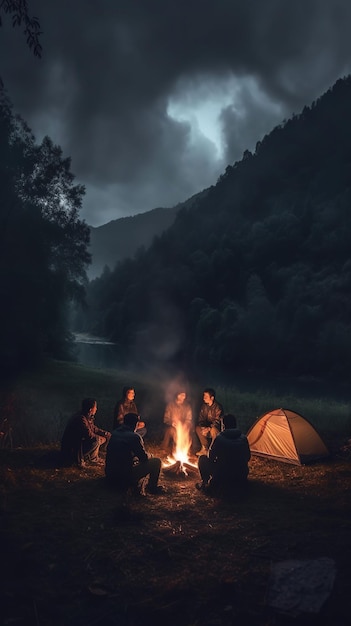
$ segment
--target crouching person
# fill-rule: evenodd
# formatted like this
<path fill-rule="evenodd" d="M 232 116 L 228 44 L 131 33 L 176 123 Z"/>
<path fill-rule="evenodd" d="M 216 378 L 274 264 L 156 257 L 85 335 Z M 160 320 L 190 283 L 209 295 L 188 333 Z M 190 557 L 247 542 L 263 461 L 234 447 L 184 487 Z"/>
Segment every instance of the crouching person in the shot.
<path fill-rule="evenodd" d="M 146 452 L 142 437 L 135 431 L 138 423 L 138 416 L 133 413 L 127 413 L 123 419 L 123 424 L 114 429 L 107 448 L 105 470 L 106 478 L 109 484 L 122 491 L 127 491 L 131 486 L 137 493 L 139 481 L 144 478 L 149 477 L 146 491 L 153 494 L 163 493 L 163 488 L 158 483 L 161 466 L 161 460 L 156 457 L 150 457 Z"/>
<path fill-rule="evenodd" d="M 236 418 L 233 414 L 228 414 L 223 417 L 224 430 L 214 439 L 207 455 L 200 456 L 198 462 L 198 467 L 202 481 L 196 484 L 197 489 L 210 493 L 214 495 L 233 497 L 242 493 L 247 485 L 247 479 L 249 471 L 248 462 L 251 456 L 247 438 L 237 427 Z"/>
<path fill-rule="evenodd" d="M 107 442 L 111 433 L 100 428 L 95 423 L 95 415 L 97 411 L 97 402 L 95 398 L 86 398 L 82 400 L 81 410 L 74 414 L 68 422 L 64 431 L 61 443 L 61 454 L 63 465 L 69 465 L 76 464 L 82 468 L 87 463 L 102 464 L 105 462 L 99 456 L 99 450 L 101 446 Z"/>

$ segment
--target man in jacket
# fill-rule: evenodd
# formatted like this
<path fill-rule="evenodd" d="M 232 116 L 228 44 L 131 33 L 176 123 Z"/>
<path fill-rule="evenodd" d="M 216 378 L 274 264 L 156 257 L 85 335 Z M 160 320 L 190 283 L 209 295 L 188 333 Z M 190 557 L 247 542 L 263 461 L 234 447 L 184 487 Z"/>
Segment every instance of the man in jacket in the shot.
<path fill-rule="evenodd" d="M 99 458 L 99 448 L 110 438 L 110 432 L 104 430 L 98 427 L 95 423 L 95 416 L 97 409 L 97 402 L 95 398 L 86 398 L 82 400 L 81 409 L 71 417 L 66 426 L 61 443 L 61 452 L 63 463 L 70 465 L 75 463 L 79 466 L 83 466 L 88 462 L 99 464 L 103 464 L 103 460 Z"/>
<path fill-rule="evenodd" d="M 200 490 L 219 495 L 234 495 L 242 490 L 246 484 L 249 471 L 248 462 L 251 456 L 248 440 L 237 427 L 235 415 L 228 414 L 223 417 L 224 429 L 215 439 L 211 445 L 209 451 L 208 456 L 200 456 L 198 466 L 202 481 L 195 486 Z"/>
<path fill-rule="evenodd" d="M 156 457 L 150 457 L 146 452 L 142 437 L 136 431 L 138 420 L 138 414 L 130 413 L 124 416 L 122 425 L 113 430 L 107 449 L 105 471 L 107 481 L 113 486 L 122 491 L 128 490 L 131 486 L 138 493 L 138 484 L 141 479 L 149 477 L 146 489 L 149 493 L 156 494 L 163 492 L 163 488 L 158 486 L 158 482 L 161 466 L 161 460 Z"/>
<path fill-rule="evenodd" d="M 198 423 L 196 427 L 196 433 L 199 439 L 201 446 L 201 450 L 197 452 L 197 456 L 206 455 L 210 445 L 221 431 L 222 427 L 223 408 L 221 404 L 216 401 L 216 394 L 214 389 L 210 388 L 206 388 L 203 393 L 203 402 L 199 412 Z"/>

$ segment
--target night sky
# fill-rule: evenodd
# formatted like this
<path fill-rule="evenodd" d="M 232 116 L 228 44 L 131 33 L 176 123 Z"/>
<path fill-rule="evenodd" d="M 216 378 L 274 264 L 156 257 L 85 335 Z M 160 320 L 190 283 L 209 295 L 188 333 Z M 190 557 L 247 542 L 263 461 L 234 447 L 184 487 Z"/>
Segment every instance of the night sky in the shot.
<path fill-rule="evenodd" d="M 275 126 L 312 103 L 341 77 L 351 73 L 351 0 L 150 0 L 28 0 L 30 14 L 38 17 L 41 22 L 43 54 L 39 60 L 30 52 L 20 28 L 12 29 L 10 17 L 2 14 L 3 25 L 0 29 L 0 75 L 15 109 L 29 124 L 38 142 L 47 134 L 72 158 L 72 170 L 78 181 L 87 187 L 81 216 L 91 225 L 97 226 L 117 218 L 150 210 L 158 206 L 173 206 L 214 183 L 227 165 L 241 159 L 244 149 L 254 150 L 256 143 Z"/>

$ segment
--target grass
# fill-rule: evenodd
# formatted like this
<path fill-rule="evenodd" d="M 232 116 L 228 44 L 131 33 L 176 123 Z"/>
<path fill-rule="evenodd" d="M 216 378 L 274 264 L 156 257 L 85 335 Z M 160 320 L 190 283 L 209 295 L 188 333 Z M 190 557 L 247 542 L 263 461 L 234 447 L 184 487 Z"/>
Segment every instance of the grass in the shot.
<path fill-rule="evenodd" d="M 314 397 L 312 398 L 294 394 L 285 394 L 258 390 L 255 394 L 242 392 L 236 389 L 218 388 L 217 392 L 219 397 L 223 398 L 228 411 L 240 416 L 240 423 L 242 430 L 246 432 L 255 419 L 267 411 L 276 408 L 284 408 L 293 410 L 302 415 L 307 419 L 321 432 L 328 436 L 338 435 L 347 436 L 351 431 L 351 409 L 349 404 L 343 400 L 335 398 Z"/>
<path fill-rule="evenodd" d="M 125 379 L 125 373 L 112 370 L 91 369 L 73 363 L 49 360 L 40 369 L 33 372 L 24 374 L 1 392 L 2 417 L 8 417 L 12 427 L 15 446 L 54 443 L 59 441 L 68 418 L 79 409 L 82 398 L 91 396 L 98 399 L 97 423 L 107 429 L 111 429 L 113 410 L 116 400 L 120 398 L 122 387 L 129 381 Z M 132 380 L 138 389 L 140 384 L 140 395 L 143 399 L 145 393 L 145 385 L 141 382 Z"/>
<path fill-rule="evenodd" d="M 166 495 L 141 498 L 116 494 L 105 486 L 103 467 L 61 468 L 57 462 L 59 429 L 50 416 L 63 423 L 85 395 L 98 397 L 100 424 L 108 425 L 112 408 L 124 382 L 124 373 L 96 371 L 51 361 L 43 371 L 22 378 L 9 390 L 2 392 L 2 407 L 8 406 L 17 439 L 25 431 L 29 444 L 0 450 L 0 531 L 4 580 L 1 587 L 2 624 L 21 626 L 229 626 L 245 624 L 252 626 L 324 625 L 345 626 L 349 621 L 351 515 L 350 496 L 351 459 L 339 452 L 339 443 L 348 429 L 348 408 L 336 401 L 331 410 L 339 412 L 342 433 L 326 417 L 321 424 L 330 434 L 332 453 L 327 461 L 307 466 L 296 466 L 252 457 L 247 496 L 231 502 L 209 497 L 196 490 L 197 471 L 190 472 L 188 477 L 172 477 L 163 471 L 161 481 L 166 489 Z M 298 602 L 309 589 L 320 593 L 325 571 L 318 580 L 301 581 L 294 609 L 278 610 L 271 601 L 272 573 L 277 563 L 293 560 L 318 562 L 325 557 L 336 566 L 336 577 L 318 611 L 300 611 Z M 145 441 L 148 451 L 159 456 L 159 428 L 164 389 L 160 382 L 134 378 L 138 399 L 148 412 L 150 434 Z M 254 418 L 269 408 L 280 406 L 279 397 L 241 393 L 238 389 L 218 388 L 218 398 L 242 420 Z M 323 403 L 307 399 L 289 406 L 309 418 Z M 53 430 L 49 437 L 44 433 L 48 423 Z M 15 429 L 24 422 L 27 430 Z"/>
<path fill-rule="evenodd" d="M 165 403 L 165 395 L 171 380 L 159 374 L 147 377 L 116 370 L 93 369 L 72 363 L 49 360 L 37 371 L 23 375 L 11 384 L 0 390 L 0 431 L 2 420 L 7 419 L 12 432 L 14 446 L 57 443 L 61 438 L 64 427 L 70 415 L 79 409 L 82 398 L 92 396 L 98 399 L 97 423 L 107 429 L 111 429 L 114 404 L 121 395 L 122 387 L 126 384 L 135 385 L 137 404 L 142 416 L 148 423 L 149 435 L 153 439 L 158 439 Z M 351 406 L 343 399 L 299 394 L 283 393 L 277 389 L 257 387 L 255 391 L 247 391 L 234 387 L 217 385 L 217 399 L 222 403 L 226 412 L 233 412 L 237 417 L 241 431 L 246 432 L 258 416 L 271 409 L 281 407 L 295 410 L 311 421 L 318 430 L 328 438 L 348 438 L 351 432 Z M 194 404 L 201 398 L 203 386 L 198 383 L 191 386 L 190 397 Z"/>

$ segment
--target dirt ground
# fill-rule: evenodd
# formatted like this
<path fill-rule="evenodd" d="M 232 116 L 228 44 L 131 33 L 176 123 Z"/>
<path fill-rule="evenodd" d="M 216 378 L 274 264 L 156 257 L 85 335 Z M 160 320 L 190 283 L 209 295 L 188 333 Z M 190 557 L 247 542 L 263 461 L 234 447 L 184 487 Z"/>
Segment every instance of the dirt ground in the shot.
<path fill-rule="evenodd" d="M 351 516 L 351 467 L 349 458 L 334 454 L 326 461 L 308 466 L 297 466 L 252 457 L 247 494 L 234 501 L 225 501 L 203 494 L 194 487 L 199 478 L 196 469 L 185 475 L 160 474 L 166 491 L 164 495 L 140 497 L 116 494 L 105 485 L 104 467 L 60 468 L 57 462 L 57 450 L 41 449 L 0 450 L 1 505 L 0 528 L 3 581 L 1 585 L 2 624 L 8 626 L 142 626 L 149 624 L 168 626 L 204 626 L 317 624 L 343 626 L 349 623 Z M 297 580 L 286 575 L 277 582 L 275 575 L 278 564 L 300 568 Z M 158 447 L 150 445 L 147 450 L 156 456 L 160 454 Z M 312 565 L 320 568 L 310 577 L 307 568 Z"/>

